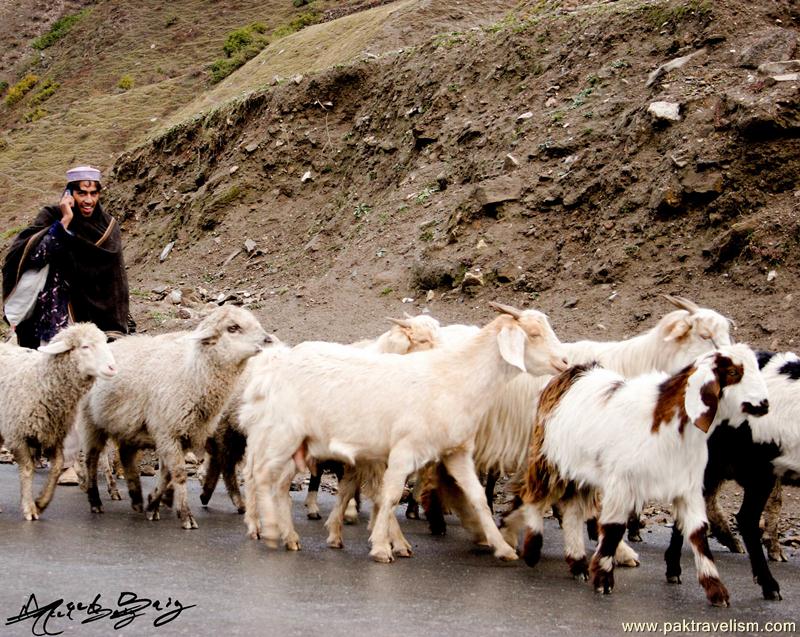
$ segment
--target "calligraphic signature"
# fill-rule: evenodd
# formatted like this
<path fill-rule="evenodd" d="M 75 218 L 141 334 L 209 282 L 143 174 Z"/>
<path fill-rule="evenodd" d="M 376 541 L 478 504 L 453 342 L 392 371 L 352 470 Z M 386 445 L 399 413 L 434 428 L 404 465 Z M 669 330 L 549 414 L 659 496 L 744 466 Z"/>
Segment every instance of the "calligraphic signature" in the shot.
<path fill-rule="evenodd" d="M 55 636 L 63 633 L 63 624 L 67 622 L 77 622 L 81 624 L 90 624 L 94 622 L 109 622 L 116 631 L 127 626 L 138 618 L 155 615 L 152 622 L 153 627 L 163 626 L 177 619 L 186 610 L 197 605 L 185 605 L 176 598 L 168 597 L 167 601 L 140 596 L 133 592 L 122 591 L 115 603 L 106 604 L 99 593 L 95 595 L 91 602 L 58 600 L 42 605 L 32 592 L 17 614 L 6 619 L 6 626 L 31 622 L 31 633 L 37 637 Z"/>

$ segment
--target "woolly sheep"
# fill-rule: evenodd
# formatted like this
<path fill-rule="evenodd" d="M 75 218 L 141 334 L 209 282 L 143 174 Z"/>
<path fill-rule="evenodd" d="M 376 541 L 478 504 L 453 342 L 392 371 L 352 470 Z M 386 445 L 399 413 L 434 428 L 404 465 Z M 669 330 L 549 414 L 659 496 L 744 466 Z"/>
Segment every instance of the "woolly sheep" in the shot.
<path fill-rule="evenodd" d="M 477 510 L 486 536 L 500 559 L 517 559 L 514 549 L 504 542 L 492 520 L 471 460 L 477 419 L 486 396 L 520 372 L 539 374 L 558 371 L 566 366 L 560 344 L 544 314 L 531 310 L 523 311 L 493 303 L 502 314 L 459 347 L 420 352 L 402 356 L 362 352 L 347 346 L 301 344 L 273 361 L 269 368 L 259 372 L 245 391 L 240 417 L 249 431 L 246 474 L 250 474 L 259 510 L 252 515 L 264 518 L 264 538 L 274 544 L 280 537 L 290 551 L 301 548 L 291 520 L 291 500 L 287 491 L 297 467 L 302 468 L 306 454 L 317 459 L 336 458 L 355 465 L 360 459 L 387 462 L 371 538 L 373 559 L 380 562 L 393 561 L 393 550 L 403 557 L 411 554 L 407 543 L 392 546 L 390 518 L 402 494 L 405 478 L 415 469 L 436 458 L 442 458 L 449 471 L 463 487 L 472 506 Z"/>
<path fill-rule="evenodd" d="M 116 374 L 116 365 L 104 333 L 93 324 L 79 323 L 63 329 L 47 344 L 35 351 L 7 345 L 0 350 L 0 395 L 6 397 L 0 410 L 0 444 L 5 444 L 13 453 L 19 468 L 22 512 L 26 520 L 37 520 L 52 499 L 59 474 L 63 466 L 63 443 L 69 429 L 73 425 L 78 404 L 97 378 L 110 379 Z M 34 456 L 45 453 L 52 461 L 46 484 L 38 498 L 34 501 L 32 490 Z"/>
<path fill-rule="evenodd" d="M 82 405 L 79 422 L 84 438 L 89 485 L 88 494 L 91 511 L 98 513 L 103 511 L 97 487 L 97 461 L 109 437 L 118 443 L 133 509 L 140 512 L 143 507 L 140 478 L 134 462 L 137 451 L 142 448 L 154 448 L 160 457 L 162 481 L 148 497 L 146 509 L 148 519 L 158 519 L 160 502 L 166 490 L 174 488 L 176 511 L 184 529 L 198 528 L 187 501 L 184 451 L 202 447 L 216 425 L 217 420 L 249 358 L 257 354 L 271 339 L 250 311 L 231 305 L 225 305 L 213 311 L 191 332 L 155 336 L 139 335 L 127 337 L 112 343 L 111 347 L 123 371 L 113 379 L 95 384 Z"/>
<path fill-rule="evenodd" d="M 700 582 L 711 604 L 727 606 L 729 596 L 717 573 L 708 545 L 702 478 L 708 456 L 707 433 L 725 419 L 734 428 L 752 416 L 763 416 L 768 410 L 767 389 L 752 351 L 746 345 L 734 345 L 707 353 L 676 374 L 656 372 L 628 379 L 617 373 L 592 364 L 575 366 L 550 381 L 540 397 L 527 470 L 512 511 L 503 518 L 504 535 L 510 533 L 516 538 L 516 526 L 523 519 L 532 532 L 525 541 L 524 556 L 530 566 L 540 559 L 544 511 L 555 502 L 562 502 L 565 554 L 573 576 L 591 576 L 595 590 L 610 593 L 614 586 L 613 557 L 623 534 L 628 512 L 650 498 L 671 501 L 677 525 L 690 537 Z M 598 492 L 602 493 L 601 540 L 587 569 L 582 524 L 587 506 L 594 502 Z"/>

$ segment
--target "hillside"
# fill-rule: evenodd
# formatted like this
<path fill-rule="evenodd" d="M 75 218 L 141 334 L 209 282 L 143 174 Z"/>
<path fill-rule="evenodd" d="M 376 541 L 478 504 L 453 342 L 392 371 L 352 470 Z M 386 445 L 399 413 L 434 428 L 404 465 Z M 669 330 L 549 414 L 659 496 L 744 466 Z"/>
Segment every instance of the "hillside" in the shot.
<path fill-rule="evenodd" d="M 272 328 L 289 340 L 314 337 L 352 338 L 381 329 L 384 316 L 426 309 L 446 320 L 484 321 L 490 315 L 484 301 L 494 298 L 547 310 L 562 337 L 619 337 L 645 328 L 669 308 L 657 295 L 676 292 L 726 312 L 736 321 L 739 337 L 764 347 L 793 347 L 800 336 L 795 300 L 800 234 L 797 199 L 798 149 L 798 81 L 775 80 L 756 66 L 794 57 L 797 44 L 797 9 L 789 2 L 769 2 L 743 12 L 737 3 L 619 1 L 569 7 L 567 2 L 524 3 L 501 20 L 463 31 L 451 29 L 398 50 L 394 43 L 364 59 L 255 90 L 228 104 L 179 125 L 119 159 L 111 201 L 124 215 L 132 273 L 143 293 L 158 285 L 204 289 L 211 298 L 246 292 Z M 680 121 L 656 120 L 647 113 L 649 105 L 660 100 L 680 105 Z M 647 86 L 647 79 L 661 64 L 695 53 L 692 58 Z M 477 274 L 485 285 L 461 286 L 465 273 Z M 165 263 L 158 260 L 163 246 L 176 242 Z M 237 73 L 245 74 L 265 60 L 259 56 Z M 402 19 L 413 28 L 417 14 L 407 11 Z M 256 245 L 249 255 L 243 245 L 247 238 Z"/>
<path fill-rule="evenodd" d="M 146 330 L 179 324 L 178 308 L 161 300 L 166 289 L 183 288 L 185 303 L 238 295 L 289 341 L 309 337 L 351 339 L 383 329 L 384 316 L 427 309 L 446 321 L 486 321 L 486 300 L 497 299 L 547 310 L 562 337 L 618 338 L 647 327 L 668 308 L 660 292 L 679 293 L 725 312 L 735 320 L 740 338 L 765 347 L 795 347 L 800 333 L 795 309 L 800 237 L 797 198 L 798 151 L 798 81 L 784 81 L 785 72 L 758 72 L 759 64 L 796 58 L 798 9 L 790 1 L 760 3 L 745 10 L 734 2 L 620 0 L 616 2 L 425 2 L 324 3 L 342 12 L 378 5 L 306 28 L 271 43 L 260 54 L 215 87 L 200 72 L 219 50 L 227 30 L 271 12 L 273 25 L 297 11 L 290 3 L 220 2 L 221 10 L 188 20 L 188 11 L 204 9 L 202 1 L 154 9 L 148 3 L 90 3 L 98 33 L 145 20 L 153 33 L 188 24 L 209 29 L 205 36 L 138 49 L 121 36 L 97 45 L 93 56 L 113 67 L 98 73 L 107 80 L 164 47 L 183 66 L 172 78 L 135 77 L 134 89 L 109 95 L 109 86 L 83 84 L 88 106 L 84 112 L 66 89 L 63 112 L 7 132 L 13 142 L 0 154 L 0 174 L 25 177 L 22 188 L 41 183 L 44 188 L 29 194 L 16 190 L 14 201 L 37 203 L 55 195 L 63 165 L 80 157 L 114 167 L 107 200 L 122 221 L 139 322 Z M 75 62 L 81 41 L 64 38 L 60 74 L 80 79 Z M 679 104 L 679 121 L 656 120 L 647 111 L 653 101 Z M 649 74 L 671 60 L 692 56 L 647 86 Z M 6 211 L 6 229 L 33 215 L 26 207 Z M 105 164 L 83 146 L 104 144 Z M 158 257 L 169 242 L 176 243 L 163 263 Z M 48 166 L 18 153 L 47 156 Z M 101 112 L 109 128 L 91 121 Z"/>

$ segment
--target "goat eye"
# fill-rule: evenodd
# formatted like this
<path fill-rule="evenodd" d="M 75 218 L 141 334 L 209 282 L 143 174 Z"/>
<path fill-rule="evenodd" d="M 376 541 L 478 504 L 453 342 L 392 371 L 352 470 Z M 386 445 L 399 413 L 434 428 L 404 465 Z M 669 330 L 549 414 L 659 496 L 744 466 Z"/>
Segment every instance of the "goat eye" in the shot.
<path fill-rule="evenodd" d="M 233 325 L 228 326 L 227 331 L 230 333 L 235 333 L 240 331 L 241 327 L 237 324 L 233 324 Z"/>

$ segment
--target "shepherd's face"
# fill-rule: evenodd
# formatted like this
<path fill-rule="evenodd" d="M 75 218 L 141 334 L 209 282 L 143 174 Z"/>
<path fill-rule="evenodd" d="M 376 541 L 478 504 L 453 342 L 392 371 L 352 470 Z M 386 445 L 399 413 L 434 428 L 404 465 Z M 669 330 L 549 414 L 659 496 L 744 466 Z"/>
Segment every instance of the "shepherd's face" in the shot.
<path fill-rule="evenodd" d="M 91 216 L 99 200 L 100 194 L 96 182 L 86 180 L 78 182 L 78 186 L 74 189 L 72 194 L 75 201 L 75 205 L 84 217 Z"/>

